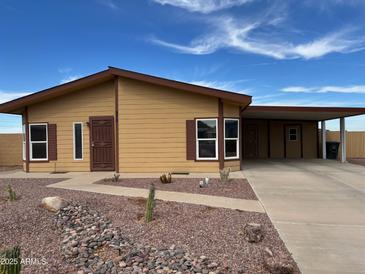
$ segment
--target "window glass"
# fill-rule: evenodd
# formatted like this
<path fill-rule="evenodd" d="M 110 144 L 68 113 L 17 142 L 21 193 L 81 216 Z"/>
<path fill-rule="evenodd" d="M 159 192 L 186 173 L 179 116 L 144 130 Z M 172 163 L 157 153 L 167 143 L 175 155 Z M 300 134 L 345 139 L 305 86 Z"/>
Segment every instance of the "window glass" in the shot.
<path fill-rule="evenodd" d="M 297 139 L 297 129 L 295 128 L 290 128 L 289 131 L 289 140 L 292 141 L 296 141 Z"/>
<path fill-rule="evenodd" d="M 225 151 L 226 157 L 237 157 L 237 140 L 226 140 L 225 143 Z"/>
<path fill-rule="evenodd" d="M 47 157 L 47 143 L 32 143 L 32 158 L 35 159 L 46 159 Z"/>
<path fill-rule="evenodd" d="M 48 147 L 47 128 L 47 124 L 30 124 L 29 126 L 30 138 L 30 160 L 48 160 Z"/>
<path fill-rule="evenodd" d="M 198 120 L 198 137 L 199 139 L 216 138 L 216 120 Z"/>
<path fill-rule="evenodd" d="M 82 123 L 75 123 L 74 126 L 74 158 L 77 159 L 81 159 L 83 158 L 82 151 L 83 153 L 82 135 Z"/>
<path fill-rule="evenodd" d="M 31 125 L 30 130 L 31 141 L 47 141 L 47 132 L 46 125 Z"/>
<path fill-rule="evenodd" d="M 203 119 L 201 120 L 197 120 L 197 159 L 212 160 L 217 160 L 217 121 L 216 119 Z"/>
<path fill-rule="evenodd" d="M 199 140 L 199 158 L 216 158 L 216 144 L 215 140 Z"/>
<path fill-rule="evenodd" d="M 237 138 L 238 136 L 238 120 L 225 120 L 225 138 Z"/>
<path fill-rule="evenodd" d="M 226 118 L 228 119 L 224 119 L 224 132 L 225 136 L 224 137 L 225 159 L 239 159 L 239 119 L 234 119 Z"/>

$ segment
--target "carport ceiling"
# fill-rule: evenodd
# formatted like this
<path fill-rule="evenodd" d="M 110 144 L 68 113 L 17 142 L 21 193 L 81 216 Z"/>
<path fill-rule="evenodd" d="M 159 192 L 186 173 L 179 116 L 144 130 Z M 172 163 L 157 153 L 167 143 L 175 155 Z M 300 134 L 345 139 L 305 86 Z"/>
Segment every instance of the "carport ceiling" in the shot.
<path fill-rule="evenodd" d="M 336 119 L 337 118 L 353 116 L 365 114 L 365 108 L 358 108 L 336 107 L 307 107 L 285 106 L 250 106 L 242 112 L 242 117 L 252 119 L 269 119 L 292 120 L 312 120 L 316 121 Z"/>

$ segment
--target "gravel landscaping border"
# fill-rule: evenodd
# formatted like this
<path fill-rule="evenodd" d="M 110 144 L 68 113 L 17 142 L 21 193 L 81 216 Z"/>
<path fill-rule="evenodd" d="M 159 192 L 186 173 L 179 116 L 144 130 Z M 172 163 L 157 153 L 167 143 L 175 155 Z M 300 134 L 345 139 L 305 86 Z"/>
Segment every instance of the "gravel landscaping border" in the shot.
<path fill-rule="evenodd" d="M 156 190 L 160 190 L 182 192 L 227 197 L 254 200 L 258 200 L 254 192 L 249 183 L 246 179 L 231 179 L 227 182 L 223 183 L 218 179 L 214 178 L 210 178 L 208 186 L 200 188 L 198 183 L 203 179 L 195 178 L 173 178 L 171 184 L 162 184 L 158 178 L 135 178 L 127 179 L 123 178 L 118 180 L 118 182 L 114 182 L 111 178 L 106 178 L 95 183 L 98 184 L 120 186 L 147 189 L 152 182 L 155 186 Z"/>
<path fill-rule="evenodd" d="M 9 183 L 21 199 L 14 202 L 6 201 L 0 205 L 0 249 L 8 248 L 19 244 L 21 248 L 22 257 L 44 259 L 48 264 L 42 264 L 24 265 L 22 273 L 74 273 L 78 270 L 61 254 L 61 244 L 64 238 L 54 222 L 56 214 L 49 212 L 39 206 L 41 199 L 48 196 L 59 196 L 73 203 L 79 204 L 98 211 L 111 221 L 113 227 L 119 229 L 123 236 L 143 246 L 152 246 L 157 249 L 164 249 L 174 246 L 187 252 L 193 256 L 205 256 L 221 265 L 230 267 L 235 274 L 240 269 L 250 273 L 275 273 L 267 265 L 265 258 L 268 250 L 273 253 L 273 260 L 285 261 L 294 266 L 294 273 L 300 273 L 290 254 L 266 214 L 178 203 L 160 201 L 156 201 L 154 220 L 147 224 L 143 222 L 143 218 L 146 200 L 143 199 L 50 188 L 44 187 L 48 184 L 63 180 L 61 179 L 0 179 L 0 197 L 4 196 L 3 190 Z M 244 228 L 247 223 L 257 223 L 262 225 L 264 232 L 264 239 L 257 243 L 250 243 L 245 240 Z"/>

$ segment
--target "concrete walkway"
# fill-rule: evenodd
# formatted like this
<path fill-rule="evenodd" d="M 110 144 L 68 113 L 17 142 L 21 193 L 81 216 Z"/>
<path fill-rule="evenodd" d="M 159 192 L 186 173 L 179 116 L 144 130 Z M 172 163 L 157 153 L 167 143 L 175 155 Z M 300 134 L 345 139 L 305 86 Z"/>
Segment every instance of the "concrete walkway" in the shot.
<path fill-rule="evenodd" d="M 289 250 L 293 255 L 303 274 L 334 274 L 365 273 L 365 167 L 328 160 L 295 160 L 291 161 L 257 161 L 244 163 L 244 173 L 251 184 Z"/>
<path fill-rule="evenodd" d="M 132 197 L 148 197 L 148 189 L 96 184 L 93 183 L 105 178 L 109 178 L 113 176 L 113 173 L 109 172 L 105 172 L 81 173 L 73 172 L 62 174 L 36 173 L 25 173 L 21 171 L 18 171 L 11 174 L 0 174 L 0 178 L 70 178 L 60 182 L 47 186 L 49 187 L 72 190 L 84 191 L 105 194 Z M 260 212 L 265 212 L 260 202 L 256 200 L 251 200 L 239 199 L 216 196 L 196 194 L 180 192 L 164 191 L 158 190 L 156 193 L 156 199 L 167 201 L 186 203 L 232 209 L 237 209 L 245 211 Z M 120 174 L 122 178 L 157 178 L 161 175 L 154 173 L 146 174 L 142 174 Z M 204 177 L 217 178 L 218 174 L 215 173 L 197 174 L 192 173 L 187 176 L 183 175 L 176 175 L 175 177 L 203 178 Z M 243 178 L 243 174 L 241 172 L 232 173 L 232 178 Z"/>

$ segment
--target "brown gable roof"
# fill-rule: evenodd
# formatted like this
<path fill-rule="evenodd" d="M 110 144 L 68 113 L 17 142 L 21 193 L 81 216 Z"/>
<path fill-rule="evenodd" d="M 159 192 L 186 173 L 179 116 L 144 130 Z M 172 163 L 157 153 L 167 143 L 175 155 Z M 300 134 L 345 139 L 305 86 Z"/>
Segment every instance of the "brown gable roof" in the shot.
<path fill-rule="evenodd" d="M 251 103 L 251 96 L 212 88 L 205 87 L 158 77 L 135 72 L 112 67 L 109 67 L 108 69 L 71 82 L 40 91 L 2 104 L 0 104 L 0 113 L 9 113 L 20 114 L 25 106 L 44 101 L 63 95 L 76 90 L 89 87 L 112 79 L 116 76 L 122 77 L 172 88 L 209 96 L 220 98 L 228 101 L 235 102 L 243 106 L 245 106 Z"/>

